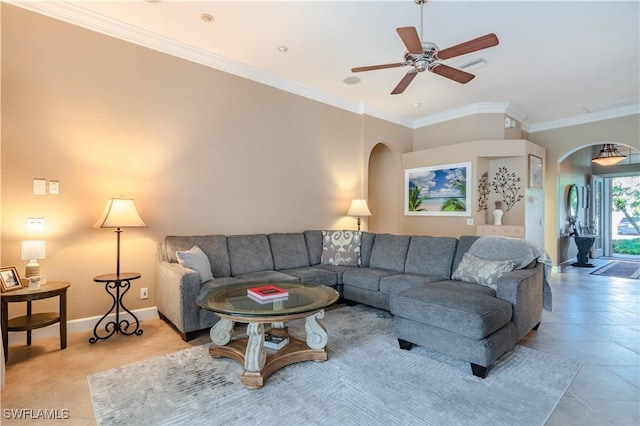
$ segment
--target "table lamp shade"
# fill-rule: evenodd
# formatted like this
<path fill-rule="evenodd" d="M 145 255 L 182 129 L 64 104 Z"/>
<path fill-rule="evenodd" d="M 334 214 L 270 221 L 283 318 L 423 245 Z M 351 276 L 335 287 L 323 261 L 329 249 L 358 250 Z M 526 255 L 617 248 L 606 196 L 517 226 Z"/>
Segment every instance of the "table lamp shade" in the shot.
<path fill-rule="evenodd" d="M 100 228 L 114 228 L 137 227 L 146 227 L 146 225 L 141 218 L 138 213 L 133 199 L 119 198 L 113 198 L 108 200 L 104 211 L 101 217 L 93 227 Z"/>
<path fill-rule="evenodd" d="M 37 260 L 45 258 L 46 241 L 42 240 L 28 240 L 22 241 L 21 250 L 21 260 L 29 260 L 29 262 L 26 266 L 25 271 L 25 277 L 27 278 L 40 275 L 40 266 L 37 261 Z"/>
<path fill-rule="evenodd" d="M 46 242 L 43 240 L 28 240 L 26 241 L 22 241 L 21 252 L 21 260 L 37 260 L 45 258 Z"/>
<path fill-rule="evenodd" d="M 365 199 L 354 199 L 351 203 L 350 207 L 347 213 L 348 216 L 356 216 L 357 220 L 358 232 L 360 229 L 361 217 L 366 216 L 371 216 L 371 213 L 368 207 Z"/>
<path fill-rule="evenodd" d="M 367 216 L 371 216 L 371 214 L 367 204 L 366 200 L 362 199 L 354 199 L 351 203 L 350 207 L 347 213 L 348 216 L 355 216 L 360 217 Z"/>

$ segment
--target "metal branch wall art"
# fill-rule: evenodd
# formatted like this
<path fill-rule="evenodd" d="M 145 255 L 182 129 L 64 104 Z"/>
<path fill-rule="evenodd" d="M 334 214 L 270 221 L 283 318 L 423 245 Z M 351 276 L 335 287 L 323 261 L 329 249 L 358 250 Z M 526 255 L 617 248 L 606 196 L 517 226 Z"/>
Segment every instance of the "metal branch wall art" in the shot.
<path fill-rule="evenodd" d="M 517 176 L 515 172 L 509 173 L 507 167 L 500 167 L 496 173 L 491 183 L 494 191 L 502 197 L 505 207 L 505 211 L 509 211 L 516 203 L 524 198 L 523 194 L 518 192 L 522 189 L 519 185 L 521 178 Z"/>
<path fill-rule="evenodd" d="M 478 205 L 478 212 L 488 210 L 488 196 L 490 192 L 489 176 L 488 172 L 484 172 L 481 177 L 479 181 L 478 192 L 479 196 Z"/>

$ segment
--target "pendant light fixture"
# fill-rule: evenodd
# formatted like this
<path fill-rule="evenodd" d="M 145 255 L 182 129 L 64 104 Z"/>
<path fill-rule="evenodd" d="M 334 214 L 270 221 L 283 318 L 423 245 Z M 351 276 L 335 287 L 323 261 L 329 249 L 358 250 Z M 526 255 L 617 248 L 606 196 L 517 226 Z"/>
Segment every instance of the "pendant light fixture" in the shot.
<path fill-rule="evenodd" d="M 627 157 L 620 153 L 616 148 L 615 144 L 603 144 L 603 145 L 597 157 L 593 158 L 591 162 L 604 166 L 615 165 Z"/>

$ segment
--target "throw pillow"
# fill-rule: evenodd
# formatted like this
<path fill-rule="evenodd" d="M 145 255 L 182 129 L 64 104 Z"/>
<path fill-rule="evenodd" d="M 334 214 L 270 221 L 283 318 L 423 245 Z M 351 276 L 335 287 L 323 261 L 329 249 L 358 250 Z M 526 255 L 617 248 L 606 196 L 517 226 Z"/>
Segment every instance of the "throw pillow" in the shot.
<path fill-rule="evenodd" d="M 199 274 L 201 283 L 214 279 L 213 275 L 212 275 L 210 262 L 206 254 L 196 245 L 189 250 L 183 251 L 176 251 L 176 256 L 178 263 L 189 269 L 195 270 Z"/>
<path fill-rule="evenodd" d="M 322 231 L 323 239 L 323 245 L 321 264 L 328 264 L 336 266 L 359 266 L 360 262 L 360 252 L 362 232 L 358 231 Z"/>
<path fill-rule="evenodd" d="M 457 268 L 451 278 L 467 282 L 479 284 L 490 287 L 497 291 L 497 279 L 506 273 L 512 271 L 516 264 L 511 260 L 489 260 L 483 259 L 468 253 L 465 253 Z"/>

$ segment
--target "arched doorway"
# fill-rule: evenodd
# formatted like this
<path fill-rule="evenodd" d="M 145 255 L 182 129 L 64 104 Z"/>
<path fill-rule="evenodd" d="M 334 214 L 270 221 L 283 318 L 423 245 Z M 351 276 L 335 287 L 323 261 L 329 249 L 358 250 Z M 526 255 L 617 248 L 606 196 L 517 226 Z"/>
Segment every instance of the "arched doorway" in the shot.
<path fill-rule="evenodd" d="M 576 217 L 576 224 L 579 231 L 594 236 L 594 243 L 590 251 L 590 257 L 611 256 L 612 239 L 615 235 L 615 231 L 612 226 L 612 217 L 615 216 L 612 202 L 611 181 L 616 177 L 640 175 L 640 169 L 638 161 L 640 154 L 637 149 L 624 144 L 618 144 L 621 151 L 627 155 L 627 159 L 614 166 L 598 166 L 593 164 L 591 159 L 597 155 L 603 143 L 612 143 L 606 142 L 590 143 L 579 146 L 559 157 L 557 163 L 557 202 L 558 210 L 557 214 L 558 226 L 557 257 L 559 266 L 565 266 L 573 262 L 577 254 L 577 248 L 572 236 L 573 226 L 570 222 L 567 212 L 567 193 L 570 185 L 577 185 L 579 193 L 579 205 Z"/>
<path fill-rule="evenodd" d="M 368 229 L 373 232 L 382 233 L 401 233 L 398 223 L 398 213 L 402 207 L 402 198 L 398 196 L 401 186 L 398 168 L 398 161 L 392 150 L 385 143 L 377 143 L 371 151 L 368 163 L 368 203 L 372 214 L 368 220 Z"/>

